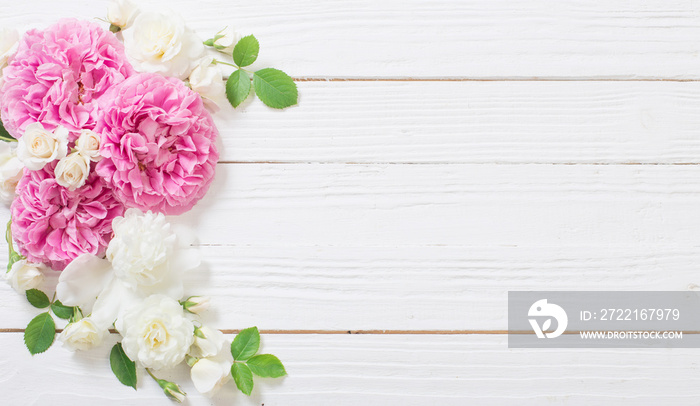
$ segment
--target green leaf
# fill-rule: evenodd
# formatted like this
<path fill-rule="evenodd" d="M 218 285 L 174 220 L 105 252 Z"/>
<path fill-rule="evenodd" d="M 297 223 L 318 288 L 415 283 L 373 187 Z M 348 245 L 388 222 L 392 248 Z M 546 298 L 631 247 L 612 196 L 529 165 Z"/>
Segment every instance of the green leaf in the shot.
<path fill-rule="evenodd" d="M 270 377 L 275 378 L 283 376 L 287 374 L 282 362 L 275 356 L 270 354 L 262 354 L 251 357 L 247 362 L 248 366 L 254 374 L 263 377 Z"/>
<path fill-rule="evenodd" d="M 235 337 L 231 345 L 231 352 L 235 360 L 240 361 L 244 361 L 255 355 L 259 348 L 260 342 L 260 335 L 257 327 L 252 327 L 243 330 Z"/>
<path fill-rule="evenodd" d="M 47 312 L 39 315 L 32 319 L 25 330 L 24 337 L 24 341 L 30 353 L 33 355 L 46 351 L 53 343 L 55 335 L 55 324 L 53 319 L 50 314 Z"/>
<path fill-rule="evenodd" d="M 251 87 L 251 80 L 247 73 L 239 69 L 231 74 L 226 83 L 226 97 L 233 107 L 237 107 L 249 96 Z"/>
<path fill-rule="evenodd" d="M 51 304 L 51 309 L 56 316 L 62 319 L 68 320 L 73 316 L 74 312 L 74 308 L 63 305 L 58 299 Z"/>
<path fill-rule="evenodd" d="M 298 94 L 296 85 L 292 79 L 285 73 L 279 70 L 271 68 L 266 68 L 255 72 L 253 82 L 256 93 L 262 102 L 270 107 L 280 109 L 288 107 L 297 104 Z"/>
<path fill-rule="evenodd" d="M 26 291 L 26 296 L 29 303 L 38 308 L 44 308 L 48 307 L 51 303 L 49 299 L 45 293 L 39 290 L 35 289 L 31 289 Z"/>
<path fill-rule="evenodd" d="M 125 353 L 122 347 L 121 343 L 116 343 L 112 349 L 110 355 L 110 365 L 113 372 L 120 382 L 125 385 L 134 388 L 136 391 L 137 378 L 135 364 Z"/>
<path fill-rule="evenodd" d="M 16 142 L 17 140 L 9 134 L 9 133 L 4 127 L 1 121 L 0 122 L 0 140 L 8 142 Z"/>
<path fill-rule="evenodd" d="M 235 46 L 232 54 L 235 64 L 241 67 L 249 66 L 257 59 L 259 52 L 259 41 L 252 35 L 241 38 Z"/>
<path fill-rule="evenodd" d="M 239 390 L 250 397 L 250 395 L 254 386 L 252 373 L 250 368 L 244 364 L 240 363 L 234 363 L 231 368 L 231 373 L 236 384 Z"/>

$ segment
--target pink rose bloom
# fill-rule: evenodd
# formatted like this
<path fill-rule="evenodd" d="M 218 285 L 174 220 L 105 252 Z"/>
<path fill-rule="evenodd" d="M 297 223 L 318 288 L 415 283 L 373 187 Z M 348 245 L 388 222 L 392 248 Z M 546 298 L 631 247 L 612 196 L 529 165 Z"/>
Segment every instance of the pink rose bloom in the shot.
<path fill-rule="evenodd" d="M 112 33 L 103 29 L 96 23 L 71 19 L 64 19 L 45 30 L 30 30 L 20 40 L 17 52 L 4 70 L 4 83 L 0 91 L 1 116 L 5 127 L 16 139 L 22 137 L 25 127 L 34 122 L 40 122 L 50 131 L 61 125 L 72 131 L 70 141 L 76 140 L 79 129 L 93 129 L 98 115 L 97 100 L 111 87 L 133 73 L 133 69 L 127 61 L 123 46 Z"/>
<path fill-rule="evenodd" d="M 101 114 L 95 131 L 101 135 L 100 153 L 104 157 L 97 165 L 96 170 L 111 186 L 115 194 L 127 207 L 167 214 L 181 214 L 192 208 L 197 201 L 205 195 L 213 178 L 218 155 L 215 143 L 218 132 L 210 115 L 204 107 L 201 97 L 190 89 L 180 80 L 149 73 L 141 73 L 130 77 L 105 96 Z"/>
<path fill-rule="evenodd" d="M 103 255 L 112 236 L 112 220 L 124 213 L 124 207 L 114 196 L 99 176 L 92 172 L 84 186 L 73 191 L 58 185 L 54 175 L 55 161 L 36 171 L 26 170 L 17 187 L 17 197 L 11 205 L 12 223 L 11 228 L 13 236 L 18 246 L 18 252 L 33 262 L 41 262 L 56 270 L 62 270 L 74 259 L 84 253 Z"/>

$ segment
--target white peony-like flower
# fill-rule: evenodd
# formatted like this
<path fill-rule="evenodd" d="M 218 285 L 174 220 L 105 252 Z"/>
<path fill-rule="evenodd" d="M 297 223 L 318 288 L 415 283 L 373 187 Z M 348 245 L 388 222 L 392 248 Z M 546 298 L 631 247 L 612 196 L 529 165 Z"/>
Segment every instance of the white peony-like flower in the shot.
<path fill-rule="evenodd" d="M 144 213 L 137 209 L 128 209 L 123 217 L 114 218 L 112 226 L 114 235 L 107 248 L 107 259 L 111 262 L 116 274 L 125 284 L 133 289 L 145 288 L 149 290 L 155 286 L 161 286 L 164 281 L 180 274 L 177 270 L 189 264 L 178 262 L 181 258 L 176 234 L 171 229 L 163 214 L 150 212 Z M 170 296 L 177 298 L 182 297 L 182 287 L 178 293 Z M 157 289 L 149 293 L 158 293 Z"/>
<path fill-rule="evenodd" d="M 75 152 L 59 160 L 54 170 L 57 183 L 62 186 L 67 188 L 72 191 L 83 186 L 88 178 L 90 170 L 90 159 L 87 157 L 77 152 Z"/>
<path fill-rule="evenodd" d="M 111 24 L 122 29 L 128 28 L 133 22 L 138 12 L 137 6 L 129 0 L 112 0 L 108 6 L 108 13 L 107 18 L 110 23 Z"/>
<path fill-rule="evenodd" d="M 13 29 L 5 28 L 0 28 L 0 68 L 2 68 L 8 61 L 10 57 L 14 55 L 18 47 L 19 38 L 19 34 L 17 30 Z M 2 74 L 0 70 L 0 77 Z"/>
<path fill-rule="evenodd" d="M 194 340 L 194 325 L 185 315 L 181 305 L 175 299 L 162 295 L 152 295 L 138 305 L 133 307 L 122 316 L 116 325 L 123 337 L 122 344 L 124 350 L 131 360 L 137 361 L 143 367 L 156 369 L 171 368 L 183 361 L 187 352 Z"/>
<path fill-rule="evenodd" d="M 56 290 L 57 298 L 66 306 L 79 306 L 86 312 L 92 311 L 91 316 L 97 326 L 106 329 L 126 312 L 145 298 L 155 294 L 161 294 L 176 300 L 183 298 L 184 289 L 182 278 L 183 273 L 197 267 L 200 262 L 197 250 L 191 247 L 181 234 L 172 233 L 162 214 L 142 213 L 137 209 L 128 209 L 124 216 L 116 218 L 113 222 L 114 236 L 108 247 L 106 260 L 91 254 L 84 254 L 75 259 L 61 272 Z"/>
<path fill-rule="evenodd" d="M 99 151 L 101 142 L 100 137 L 98 134 L 91 130 L 82 130 L 79 137 L 76 142 L 75 147 L 78 152 L 82 155 L 90 159 L 91 161 L 96 162 L 102 159 Z"/>
<path fill-rule="evenodd" d="M 198 93 L 202 97 L 206 107 L 213 111 L 218 110 L 218 106 L 222 105 L 226 103 L 225 86 L 223 79 L 222 72 L 218 65 L 212 64 L 214 58 L 210 57 L 205 57 L 200 60 L 189 76 L 189 83 L 192 90 Z"/>
<path fill-rule="evenodd" d="M 157 73 L 178 78 L 183 80 L 187 78 L 196 65 L 197 61 L 202 57 L 205 49 L 201 40 L 196 34 L 186 27 L 181 17 L 173 14 L 161 14 L 153 12 L 144 12 L 137 16 L 131 28 L 124 32 L 124 41 L 127 54 L 135 68 L 140 71 Z"/>
<path fill-rule="evenodd" d="M 28 170 L 38 170 L 43 168 L 46 164 L 58 159 L 64 158 L 67 154 L 69 133 L 67 129 L 60 126 L 53 132 L 46 130 L 41 123 L 36 122 L 28 125 L 23 136 L 18 140 L 17 155 L 19 159 Z"/>
<path fill-rule="evenodd" d="M 221 331 L 205 326 L 198 329 L 199 335 L 195 334 L 194 342 L 189 352 L 190 355 L 197 358 L 213 357 L 220 352 L 225 342 L 225 337 Z"/>
<path fill-rule="evenodd" d="M 214 48 L 223 53 L 231 55 L 235 46 L 242 37 L 240 34 L 231 27 L 226 27 L 218 32 L 215 36 L 212 42 Z"/>
<path fill-rule="evenodd" d="M 46 266 L 42 264 L 28 262 L 25 258 L 14 263 L 8 273 L 6 273 L 6 278 L 9 284 L 19 293 L 23 293 L 28 290 L 38 288 L 45 280 L 44 272 L 48 270 Z"/>
<path fill-rule="evenodd" d="M 107 330 L 101 329 L 92 321 L 90 317 L 87 317 L 73 323 L 68 324 L 58 338 L 63 344 L 63 346 L 72 351 L 80 350 L 83 351 L 91 349 L 101 344 L 108 332 Z"/>
<path fill-rule="evenodd" d="M 220 352 L 214 356 L 200 359 L 191 367 L 191 378 L 195 387 L 200 393 L 211 396 L 227 382 L 231 377 L 231 369 L 233 362 L 233 358 L 229 349 L 230 343 L 225 342 Z"/>
<path fill-rule="evenodd" d="M 24 166 L 16 155 L 16 147 L 14 143 L 4 142 L 0 142 L 0 200 L 8 204 L 12 202 L 16 195 L 16 187 L 23 174 Z"/>

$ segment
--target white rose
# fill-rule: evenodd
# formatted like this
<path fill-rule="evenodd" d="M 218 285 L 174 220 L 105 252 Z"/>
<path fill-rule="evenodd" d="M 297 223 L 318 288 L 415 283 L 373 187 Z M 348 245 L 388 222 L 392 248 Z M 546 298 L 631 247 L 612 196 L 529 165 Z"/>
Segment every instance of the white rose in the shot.
<path fill-rule="evenodd" d="M 0 68 L 2 68 L 8 61 L 11 56 L 13 56 L 17 49 L 18 45 L 19 38 L 19 34 L 16 29 L 2 28 L 0 31 Z"/>
<path fill-rule="evenodd" d="M 215 355 L 220 352 L 223 347 L 225 341 L 225 337 L 221 331 L 205 326 L 199 328 L 194 338 L 194 342 L 189 352 L 190 355 L 199 358 L 210 357 Z"/>
<path fill-rule="evenodd" d="M 235 46 L 241 38 L 241 35 L 232 28 L 230 27 L 226 27 L 217 33 L 214 38 L 213 43 L 214 48 L 223 53 L 231 55 Z"/>
<path fill-rule="evenodd" d="M 187 78 L 197 62 L 204 53 L 204 46 L 201 40 L 190 30 L 186 27 L 181 17 L 171 14 L 162 14 L 151 12 L 144 12 L 137 16 L 131 28 L 124 32 L 124 41 L 127 54 L 135 68 L 140 71 L 159 73 L 165 76 L 172 76 L 183 80 Z"/>
<path fill-rule="evenodd" d="M 218 354 L 212 357 L 198 359 L 191 369 L 191 378 L 195 387 L 200 393 L 211 396 L 229 380 L 231 376 L 231 367 L 233 363 L 233 359 L 229 348 L 228 342 Z"/>
<path fill-rule="evenodd" d="M 96 162 L 101 159 L 100 151 L 100 146 L 101 142 L 100 137 L 98 134 L 91 130 L 82 130 L 79 137 L 76 142 L 75 146 L 77 151 L 82 155 L 89 158 L 91 161 Z"/>
<path fill-rule="evenodd" d="M 0 145 L 0 200 L 6 203 L 11 203 L 16 194 L 16 187 L 23 174 L 23 170 L 24 166 L 17 157 L 15 143 L 1 142 Z"/>
<path fill-rule="evenodd" d="M 221 70 L 218 65 L 212 64 L 213 58 L 206 57 L 201 59 L 189 76 L 189 81 L 191 89 L 200 94 L 206 106 L 212 110 L 217 110 L 217 106 L 226 102 L 225 93 L 225 86 Z"/>
<path fill-rule="evenodd" d="M 180 274 L 199 265 L 199 257 L 194 249 L 184 246 L 170 227 L 163 214 L 150 212 L 144 213 L 137 209 L 128 209 L 123 217 L 118 217 L 113 220 L 112 227 L 114 235 L 108 246 L 106 253 L 107 259 L 111 262 L 117 277 L 127 286 L 136 291 L 144 292 L 145 294 L 162 293 L 175 298 L 182 298 L 183 288 Z"/>
<path fill-rule="evenodd" d="M 108 11 L 107 20 L 113 25 L 123 29 L 128 28 L 133 22 L 138 12 L 138 8 L 130 0 L 112 0 L 108 6 Z"/>
<path fill-rule="evenodd" d="M 18 140 L 17 155 L 19 159 L 25 167 L 31 170 L 37 170 L 41 169 L 47 164 L 57 159 L 61 159 L 67 155 L 68 135 L 68 130 L 63 127 L 59 127 L 53 132 L 46 130 L 41 123 L 36 122 L 28 125 L 23 136 Z"/>
<path fill-rule="evenodd" d="M 99 329 L 92 321 L 89 316 L 76 322 L 67 325 L 58 338 L 63 344 L 63 346 L 72 351 L 79 350 L 88 350 L 101 344 L 108 331 Z"/>
<path fill-rule="evenodd" d="M 143 367 L 156 369 L 171 368 L 183 361 L 187 352 L 194 340 L 194 325 L 185 315 L 181 305 L 175 300 L 163 295 L 152 295 L 139 304 L 128 310 L 122 318 L 118 320 L 117 327 L 123 336 L 122 345 L 125 352 L 132 360 L 136 361 Z"/>
<path fill-rule="evenodd" d="M 77 152 L 74 152 L 59 161 L 54 170 L 57 183 L 62 186 L 67 188 L 72 191 L 83 186 L 85 183 L 88 177 L 90 169 L 90 159 Z"/>
<path fill-rule="evenodd" d="M 8 273 L 6 273 L 6 278 L 8 282 L 17 292 L 22 293 L 28 290 L 37 288 L 44 282 L 45 278 L 43 272 L 48 269 L 43 264 L 31 263 L 24 259 L 15 262 Z"/>

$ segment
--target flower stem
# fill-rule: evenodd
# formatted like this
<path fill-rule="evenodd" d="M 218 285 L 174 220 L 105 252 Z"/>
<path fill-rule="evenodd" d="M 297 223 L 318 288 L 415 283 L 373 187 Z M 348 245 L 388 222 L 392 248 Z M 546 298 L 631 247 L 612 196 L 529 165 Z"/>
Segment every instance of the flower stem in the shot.
<path fill-rule="evenodd" d="M 240 68 L 237 65 L 215 59 L 212 61 L 216 64 L 222 64 L 230 66 L 237 68 Z"/>
<path fill-rule="evenodd" d="M 158 384 L 160 380 L 155 376 L 154 375 L 149 368 L 145 368 L 148 374 L 149 374 Z"/>

